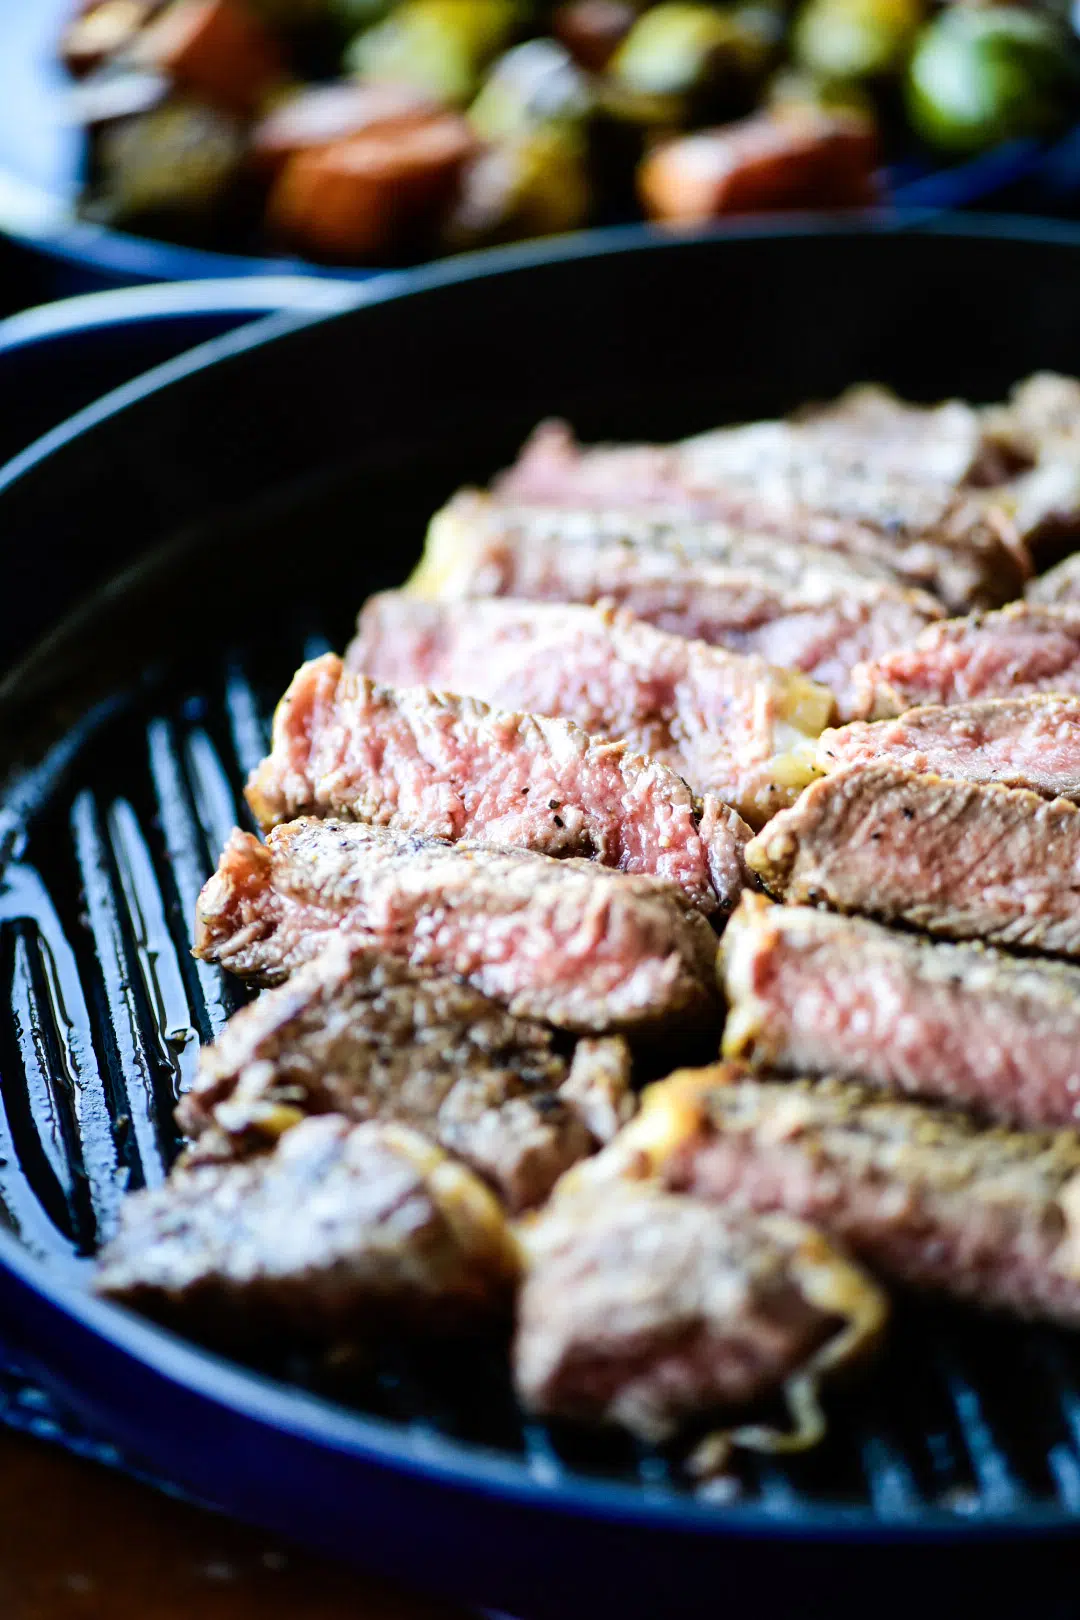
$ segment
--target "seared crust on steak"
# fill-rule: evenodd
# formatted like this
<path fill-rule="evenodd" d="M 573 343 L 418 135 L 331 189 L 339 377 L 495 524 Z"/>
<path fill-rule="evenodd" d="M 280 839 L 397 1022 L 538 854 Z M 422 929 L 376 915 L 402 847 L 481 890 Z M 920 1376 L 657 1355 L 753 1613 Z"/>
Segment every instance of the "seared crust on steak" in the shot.
<path fill-rule="evenodd" d="M 1011 485 L 989 489 L 1012 468 L 971 407 L 956 401 L 928 409 L 905 404 L 881 388 L 856 388 L 829 406 L 810 408 L 785 421 L 767 421 L 713 431 L 670 446 L 605 446 L 582 450 L 565 424 L 547 423 L 536 431 L 516 464 L 496 482 L 496 493 L 506 501 L 583 506 L 658 505 L 759 530 L 769 530 L 885 564 L 907 584 L 932 590 L 953 611 L 1000 603 L 1017 594 L 1031 569 Z"/>
<path fill-rule="evenodd" d="M 527 1264 L 519 1299 L 513 1360 L 516 1388 L 525 1408 L 542 1415 L 621 1425 L 647 1442 L 665 1441 L 689 1418 L 746 1405 L 786 1385 L 797 1424 L 790 1436 L 758 1428 L 736 1430 L 729 1439 L 762 1450 L 798 1449 L 819 1439 L 823 1428 L 812 1394 L 822 1373 L 864 1349 L 878 1336 L 887 1314 L 886 1300 L 871 1280 L 810 1227 L 785 1217 L 760 1217 L 721 1210 L 695 1198 L 667 1193 L 654 1184 L 613 1182 L 556 1196 L 539 1216 L 519 1229 Z"/>
<path fill-rule="evenodd" d="M 885 763 L 847 767 L 812 784 L 791 809 L 776 817 L 747 848 L 746 860 L 771 892 L 795 903 L 825 903 L 836 909 L 904 923 L 951 939 L 972 939 L 1066 956 L 1080 956 L 1080 808 L 1064 798 L 1047 800 L 1025 790 L 914 774 Z"/>
<path fill-rule="evenodd" d="M 121 1208 L 119 1231 L 100 1253 L 94 1283 L 96 1292 L 201 1337 L 224 1343 L 257 1345 L 264 1335 L 323 1345 L 354 1342 L 386 1327 L 422 1326 L 429 1331 L 464 1327 L 506 1309 L 518 1267 L 518 1250 L 495 1196 L 470 1172 L 416 1132 L 398 1123 L 354 1123 L 329 1114 L 297 1124 L 269 1152 L 243 1160 L 175 1168 L 165 1184 L 130 1195 Z"/>
<path fill-rule="evenodd" d="M 848 766 L 885 762 L 911 772 L 1028 789 L 1044 797 L 1080 800 L 1080 696 L 1041 693 L 1025 697 L 988 699 L 949 706 L 931 705 L 908 710 L 898 718 L 826 730 L 815 744 L 806 745 L 808 764 L 815 770 L 829 774 Z"/>
<path fill-rule="evenodd" d="M 1018 959 L 978 945 L 950 945 L 894 932 L 873 923 L 801 907 L 774 906 L 757 896 L 748 896 L 728 927 L 723 944 L 724 982 L 729 1005 L 723 1048 L 726 1057 L 747 1059 L 758 1067 L 798 1074 L 835 1074 L 863 1080 L 880 1088 L 966 1106 L 991 1119 L 1022 1125 L 1074 1125 L 1080 1118 L 1080 969 L 1070 964 Z"/>
<path fill-rule="evenodd" d="M 818 1225 L 884 1277 L 1028 1316 L 1080 1327 L 1080 1137 L 1073 1131 L 1018 1132 L 980 1129 L 965 1116 L 890 1099 L 853 1083 L 835 1079 L 780 1081 L 751 1078 L 731 1064 L 683 1072 L 646 1091 L 642 1113 L 623 1135 L 651 1143 L 652 1161 L 670 1187 L 720 1204 L 725 1210 L 782 1211 Z"/>
<path fill-rule="evenodd" d="M 678 889 L 654 879 L 617 873 L 581 860 L 558 861 L 526 851 L 436 840 L 346 822 L 305 818 L 273 829 L 265 846 L 251 835 L 235 831 L 199 900 L 195 954 L 264 983 L 275 983 L 317 954 L 330 935 L 342 932 L 428 972 L 459 975 L 514 1013 L 582 1034 L 701 1027 L 717 1015 L 715 935 L 706 919 Z"/>
<path fill-rule="evenodd" d="M 562 1172 L 613 1134 L 633 1110 L 629 1051 L 621 1037 L 579 1041 L 570 1059 L 557 1050 L 549 1028 L 515 1017 L 460 980 L 422 973 L 339 936 L 286 982 L 235 1014 L 217 1040 L 202 1052 L 198 1077 L 176 1111 L 178 1124 L 195 1142 L 194 1154 L 259 1150 L 307 1115 L 333 1113 L 354 1120 L 396 1120 L 411 1125 L 472 1166 L 515 1212 L 543 1201 Z"/>
<path fill-rule="evenodd" d="M 623 871 L 649 874 L 677 883 L 706 914 L 729 913 L 747 878 L 741 852 L 752 831 L 723 803 L 696 804 L 687 784 L 666 766 L 631 752 L 624 743 L 595 741 L 572 722 L 492 709 L 481 701 L 417 688 L 391 689 L 346 669 L 335 655 L 327 654 L 300 668 L 275 712 L 272 751 L 251 776 L 245 796 L 263 829 L 302 815 L 334 815 L 456 841 L 465 838 L 527 849 L 555 857 L 580 856 Z"/>
<path fill-rule="evenodd" d="M 1020 697 L 1039 692 L 1080 693 L 1080 612 L 1016 601 L 998 612 L 972 615 L 930 626 L 911 643 L 853 671 L 853 681 L 860 694 L 859 705 L 864 716 L 886 718 L 924 704 L 958 704 L 984 698 Z"/>
<path fill-rule="evenodd" d="M 424 556 L 406 589 L 426 599 L 447 601 L 492 596 L 592 604 L 609 599 L 656 628 L 743 654 L 758 654 L 773 664 L 805 673 L 835 691 L 842 718 L 852 710 L 851 669 L 914 637 L 928 623 L 944 617 L 942 605 L 925 592 L 918 592 L 847 565 L 843 554 L 809 546 L 794 546 L 770 537 L 782 554 L 778 564 L 768 557 L 769 538 L 751 535 L 740 549 L 739 532 L 717 524 L 662 524 L 645 513 L 579 512 L 508 506 L 476 491 L 463 491 L 431 521 Z"/>
<path fill-rule="evenodd" d="M 623 738 L 632 749 L 661 761 L 682 776 L 696 793 L 717 795 L 755 827 L 793 797 L 774 761 L 804 737 L 816 736 L 832 717 L 833 695 L 804 676 L 653 628 L 614 608 L 512 601 L 508 599 L 426 602 L 399 591 L 370 597 L 359 618 L 358 634 L 345 656 L 348 667 L 395 686 L 421 685 L 472 695 L 501 708 L 571 719 L 595 738 Z"/>

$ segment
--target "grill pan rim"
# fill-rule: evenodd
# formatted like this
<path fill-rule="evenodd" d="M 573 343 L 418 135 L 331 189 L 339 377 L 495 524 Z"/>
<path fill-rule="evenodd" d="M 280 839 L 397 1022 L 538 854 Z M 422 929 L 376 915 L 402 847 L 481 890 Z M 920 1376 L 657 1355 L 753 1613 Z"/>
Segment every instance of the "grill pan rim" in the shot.
<path fill-rule="evenodd" d="M 734 224 L 691 230 L 657 228 L 641 224 L 609 227 L 452 256 L 412 270 L 391 270 L 342 288 L 345 307 L 339 310 L 281 313 L 210 340 L 116 388 L 62 422 L 0 466 L 0 495 L 9 489 L 40 462 L 72 440 L 173 383 L 307 327 L 349 318 L 359 312 L 446 287 L 512 275 L 534 267 L 610 258 L 616 255 L 663 254 L 671 249 L 746 243 L 760 240 L 928 236 L 946 242 L 957 239 L 1080 249 L 1080 223 L 1024 215 L 968 213 L 957 215 L 934 208 L 914 208 L 898 215 L 878 210 L 854 210 L 834 216 L 796 212 L 747 217 Z"/>
<path fill-rule="evenodd" d="M 581 1480 L 547 1486 L 531 1477 L 521 1461 L 502 1459 L 494 1449 L 429 1433 L 419 1441 L 398 1424 L 362 1413 L 236 1363 L 120 1307 L 63 1283 L 47 1262 L 39 1261 L 8 1233 L 0 1230 L 0 1267 L 62 1315 L 79 1323 L 120 1356 L 132 1357 L 161 1378 L 237 1416 L 361 1460 L 480 1495 L 494 1495 L 549 1512 L 710 1536 L 894 1544 L 994 1540 L 1076 1534 L 1078 1517 L 1058 1508 L 1029 1507 L 1007 1514 L 982 1513 L 970 1519 L 926 1506 L 909 1519 L 887 1520 L 870 1508 L 804 1503 L 789 1518 L 754 1504 L 701 1504 L 684 1495 L 658 1501 L 635 1485 Z"/>
<path fill-rule="evenodd" d="M 119 1366 L 122 1357 L 139 1363 L 151 1373 L 258 1428 L 268 1426 L 338 1454 L 476 1495 L 510 1499 L 545 1514 L 577 1517 L 725 1539 L 883 1543 L 978 1542 L 1075 1533 L 1079 1516 L 1062 1506 L 1026 1505 L 1007 1512 L 983 1511 L 969 1519 L 923 1504 L 911 1518 L 886 1519 L 874 1508 L 802 1501 L 790 1516 L 752 1504 L 702 1505 L 684 1497 L 657 1499 L 636 1486 L 571 1477 L 549 1486 L 530 1476 L 524 1463 L 468 1442 L 432 1436 L 421 1443 L 393 1422 L 366 1416 L 242 1368 L 70 1286 L 6 1232 L 0 1230 L 0 1293 L 34 1295 L 58 1320 L 67 1317 L 93 1336 Z M 115 391 L 30 447 L 0 472 L 0 496 L 7 493 L 62 448 L 183 379 L 280 340 L 313 321 L 284 317 L 212 342 Z M 592 239 L 496 251 L 370 284 L 356 300 L 361 311 L 440 287 L 523 270 L 534 264 L 605 257 L 613 253 L 662 253 L 668 244 L 642 228 L 626 228 Z M 943 240 L 993 237 L 1080 249 L 1080 227 L 974 217 L 960 221 L 837 223 L 808 232 L 799 220 L 753 225 L 706 236 L 705 242 L 803 237 L 926 234 Z M 15 1321 L 29 1314 L 11 1297 Z M 314 324 L 355 317 L 316 316 Z M 18 664 L 6 681 L 17 685 Z"/>

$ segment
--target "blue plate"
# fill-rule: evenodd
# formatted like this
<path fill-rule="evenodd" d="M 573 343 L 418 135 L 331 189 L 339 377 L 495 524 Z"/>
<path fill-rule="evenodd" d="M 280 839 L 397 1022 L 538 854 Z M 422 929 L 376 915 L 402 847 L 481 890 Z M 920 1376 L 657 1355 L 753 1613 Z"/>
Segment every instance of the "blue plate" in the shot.
<path fill-rule="evenodd" d="M 84 149 L 83 131 L 69 122 L 65 101 L 69 82 L 55 59 L 57 43 L 74 0 L 4 0 L 0 5 L 0 230 L 52 261 L 47 291 L 54 296 L 131 283 L 290 273 L 357 280 L 374 273 L 367 268 L 331 269 L 284 257 L 249 257 L 190 248 L 110 230 L 76 218 Z M 1080 134 L 1054 147 L 1033 141 L 1018 141 L 962 164 L 940 169 L 921 161 L 897 167 L 892 174 L 894 208 L 944 209 L 997 206 L 999 201 L 1050 213 L 1069 211 L 1080 180 Z"/>

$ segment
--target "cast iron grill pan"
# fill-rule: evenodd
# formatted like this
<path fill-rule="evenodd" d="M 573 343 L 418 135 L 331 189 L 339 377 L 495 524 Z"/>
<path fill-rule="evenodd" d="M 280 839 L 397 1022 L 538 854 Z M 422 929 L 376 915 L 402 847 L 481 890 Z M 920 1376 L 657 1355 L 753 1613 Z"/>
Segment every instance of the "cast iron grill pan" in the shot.
<path fill-rule="evenodd" d="M 247 773 L 265 753 L 273 704 L 296 665 L 333 644 L 317 627 L 319 600 L 269 602 L 265 584 L 221 635 L 210 611 L 201 629 L 168 612 L 179 573 L 205 591 L 208 604 L 241 594 L 248 548 L 237 543 L 225 565 L 206 544 L 147 561 L 112 596 L 106 613 L 89 612 L 54 645 L 51 663 L 65 665 L 64 685 L 100 688 L 76 724 L 38 740 L 38 767 L 16 777 L 1 805 L 8 857 L 0 906 L 0 1160 L 0 1194 L 9 1223 L 27 1247 L 51 1265 L 83 1274 L 126 1189 L 161 1181 L 178 1147 L 171 1111 L 199 1053 L 247 995 L 235 978 L 190 957 L 195 900 L 234 824 L 251 825 L 240 793 Z M 833 1435 L 822 1449 L 794 1462 L 752 1463 L 740 1473 L 739 1499 L 795 1519 L 808 1507 L 836 1504 L 876 1519 L 916 1519 L 929 1509 L 967 1518 L 1040 1506 L 1080 1512 L 1080 1345 L 1068 1335 L 912 1305 L 901 1309 L 890 1353 L 871 1375 L 832 1395 Z M 549 1485 L 579 1473 L 633 1483 L 652 1494 L 686 1491 L 677 1458 L 520 1419 L 494 1345 L 450 1358 L 400 1346 L 349 1395 L 377 1417 L 507 1452 L 522 1470 Z M 140 624 L 158 630 L 156 659 L 124 684 L 108 664 L 143 635 Z M 272 534 L 257 543 L 264 574 L 275 575 Z M 258 642 L 243 641 L 251 620 L 266 627 Z M 273 1369 L 311 1380 L 313 1370 Z"/>
<path fill-rule="evenodd" d="M 58 577 L 69 598 L 94 567 L 84 547 L 102 541 L 96 564 L 130 565 L 56 628 L 0 687 L 0 854 L 0 1216 L 28 1260 L 7 1301 L 38 1359 L 67 1360 L 59 1374 L 100 1409 L 104 1385 L 27 1302 L 34 1289 L 71 1301 L 126 1189 L 161 1180 L 178 1146 L 171 1111 L 198 1055 L 247 994 L 234 980 L 189 955 L 195 900 L 232 826 L 247 822 L 241 784 L 265 749 L 273 705 L 300 660 L 344 643 L 362 597 L 402 578 L 415 558 L 426 517 L 462 480 L 487 477 L 544 409 L 557 404 L 593 434 L 606 431 L 594 375 L 579 397 L 539 352 L 510 409 L 452 409 L 455 352 L 406 439 L 398 419 L 411 401 L 391 378 L 379 400 L 338 421 L 327 405 L 315 406 L 326 454 L 318 465 L 300 414 L 286 443 L 274 413 L 254 409 L 277 373 L 307 403 L 321 380 L 340 413 L 358 356 L 378 353 L 378 308 L 309 328 L 265 347 L 230 339 L 233 358 L 145 396 L 0 484 L 8 544 L 29 540 L 40 512 L 58 539 Z M 687 1528 L 697 1550 L 681 1572 L 665 1566 L 664 1582 L 707 1567 L 727 1537 L 944 1538 L 1069 1530 L 1080 1521 L 1080 1338 L 901 1298 L 885 1353 L 870 1371 L 829 1392 L 830 1437 L 800 1459 L 744 1461 L 734 1483 L 695 1497 L 674 1453 L 525 1420 L 514 1405 L 499 1346 L 391 1346 L 335 1383 L 309 1364 L 267 1364 L 250 1377 L 264 1407 L 282 1383 L 317 1395 L 323 1460 L 343 1469 L 332 1435 L 339 1420 L 347 1452 L 359 1416 L 379 1462 L 446 1484 L 474 1485 L 488 1514 L 498 1498 L 570 1514 L 554 1537 L 596 1538 L 630 1517 L 658 1533 L 621 1539 L 622 1587 L 596 1571 L 575 1584 L 624 1593 L 620 1614 L 644 1612 L 642 1564 L 663 1533 Z M 712 304 L 735 248 L 751 253 L 777 282 L 791 275 L 790 241 L 748 241 L 654 250 L 577 264 L 583 309 L 572 325 L 585 353 L 563 352 L 566 370 L 589 375 L 588 318 L 609 364 L 618 344 L 601 311 L 677 290 L 689 306 Z M 739 378 L 697 371 L 681 393 L 640 348 L 630 388 L 610 413 L 610 432 L 663 435 L 735 412 Z M 297 1523 L 303 1479 L 239 1488 L 245 1459 L 222 1453 L 221 1500 L 319 1539 L 319 1525 Z M 541 308 L 540 339 L 556 327 L 539 273 L 510 270 L 503 286 L 440 274 L 412 300 L 428 335 L 436 326 L 422 299 L 469 301 L 479 285 L 490 313 L 494 289 Z M 216 1431 L 183 1433 L 179 1410 L 170 1428 L 134 1378 L 130 1433 L 159 1422 L 157 1467 L 172 1454 L 188 1484 Z M 513 1546 L 493 1547 L 488 1571 L 446 1575 L 460 1590 L 524 1608 L 521 1566 L 538 1552 Z M 146 1327 L 125 1342 L 135 1361 L 198 1369 L 232 1399 L 248 1388 L 201 1351 L 175 1353 L 171 1336 Z M 817 391 L 862 375 L 905 383 L 880 341 L 840 355 Z M 887 283 L 907 251 L 932 263 L 933 238 L 855 237 Z M 750 409 L 782 409 L 815 392 L 815 374 L 793 364 L 790 378 L 750 387 Z M 1014 337 L 1005 380 L 1049 361 L 1048 347 Z M 380 1548 L 359 1532 L 363 1554 L 403 1567 L 391 1533 Z M 935 353 L 935 380 L 953 360 L 956 390 L 974 392 L 960 358 Z M 189 486 L 182 477 L 197 440 L 213 464 Z M 47 564 L 24 554 L 31 616 L 44 610 L 32 580 Z M 1059 363 L 1080 371 L 1080 311 Z M 486 365 L 500 344 L 498 317 L 477 350 Z M 100 1305 L 80 1325 L 121 1322 L 124 1314 Z M 303 1422 L 282 1396 L 281 1432 Z M 341 1548 L 340 1513 L 322 1538 Z M 1078 259 L 1061 251 L 1061 274 L 1075 275 Z M 441 1545 L 447 1572 L 464 1557 Z M 407 1572 L 442 1584 L 437 1568 Z M 408 296 L 386 306 L 399 322 Z"/>

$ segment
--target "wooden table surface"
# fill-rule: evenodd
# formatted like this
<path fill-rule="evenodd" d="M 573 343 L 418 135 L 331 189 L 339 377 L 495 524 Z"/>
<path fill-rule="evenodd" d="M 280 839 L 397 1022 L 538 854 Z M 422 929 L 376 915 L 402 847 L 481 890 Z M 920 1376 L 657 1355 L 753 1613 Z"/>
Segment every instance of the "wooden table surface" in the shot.
<path fill-rule="evenodd" d="M 0 1615 L 5 1620 L 468 1620 L 465 1610 L 412 1595 L 277 1542 L 273 1538 L 195 1509 L 102 1467 L 73 1457 L 51 1445 L 0 1429 Z"/>

